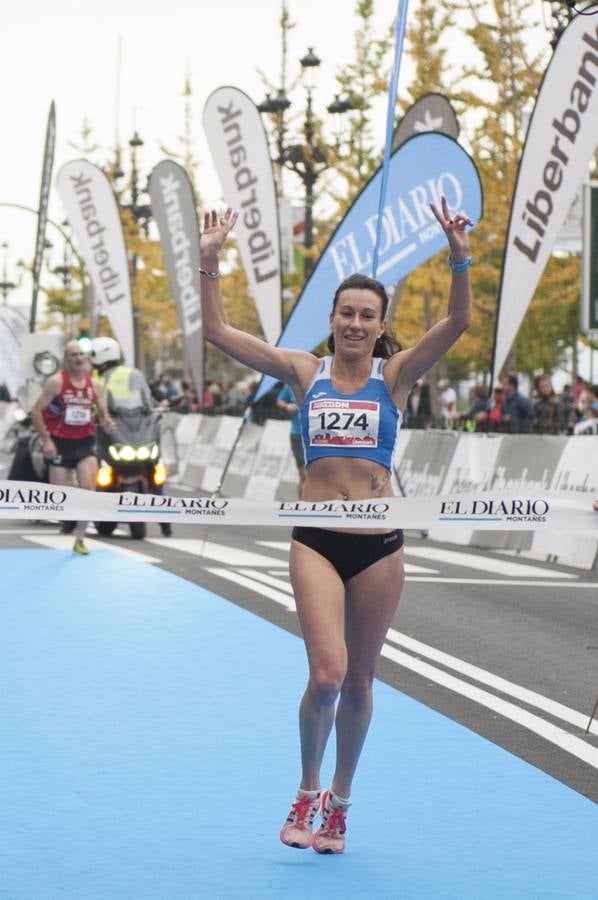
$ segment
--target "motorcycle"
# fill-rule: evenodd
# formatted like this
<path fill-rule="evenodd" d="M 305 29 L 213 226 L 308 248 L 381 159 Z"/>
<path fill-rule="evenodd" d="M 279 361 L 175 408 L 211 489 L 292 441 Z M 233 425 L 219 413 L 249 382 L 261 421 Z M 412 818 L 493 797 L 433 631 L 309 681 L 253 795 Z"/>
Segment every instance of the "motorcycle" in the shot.
<path fill-rule="evenodd" d="M 141 408 L 132 410 L 111 411 L 112 417 L 118 427 L 116 433 L 110 435 L 101 428 L 97 428 L 97 445 L 100 458 L 96 487 L 99 492 L 125 492 L 161 494 L 167 475 L 166 468 L 160 458 L 160 412 L 153 410 L 149 412 Z M 129 522 L 131 536 L 135 539 L 143 539 L 147 532 L 146 522 Z M 118 523 L 101 521 L 94 524 L 100 535 L 107 536 L 113 533 Z M 160 523 L 162 534 L 168 536 L 172 534 L 171 523 Z"/>
<path fill-rule="evenodd" d="M 42 442 L 32 422 L 30 415 L 18 402 L 11 411 L 14 420 L 3 441 L 3 449 L 7 452 L 13 454 L 8 474 L 8 480 L 42 482 L 47 481 L 47 467 L 42 455 Z"/>

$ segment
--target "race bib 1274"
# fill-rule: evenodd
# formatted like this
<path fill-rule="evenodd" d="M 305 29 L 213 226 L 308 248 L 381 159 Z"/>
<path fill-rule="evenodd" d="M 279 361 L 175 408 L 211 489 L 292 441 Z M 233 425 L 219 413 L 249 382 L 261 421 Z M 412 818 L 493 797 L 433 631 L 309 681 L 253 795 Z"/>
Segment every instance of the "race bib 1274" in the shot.
<path fill-rule="evenodd" d="M 309 432 L 310 446 L 377 447 L 379 427 L 380 411 L 379 403 L 374 401 L 323 399 L 311 401 L 309 407 Z"/>

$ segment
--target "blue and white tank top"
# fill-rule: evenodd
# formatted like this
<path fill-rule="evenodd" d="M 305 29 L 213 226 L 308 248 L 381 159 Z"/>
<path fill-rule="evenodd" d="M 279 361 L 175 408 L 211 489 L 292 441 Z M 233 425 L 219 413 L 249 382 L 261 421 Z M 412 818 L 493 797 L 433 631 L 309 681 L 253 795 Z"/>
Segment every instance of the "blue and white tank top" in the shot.
<path fill-rule="evenodd" d="M 397 409 L 383 377 L 383 358 L 373 358 L 370 377 L 362 389 L 352 394 L 341 394 L 334 389 L 331 378 L 332 357 L 324 357 L 307 391 L 301 410 L 302 436 L 306 465 L 317 459 L 333 456 L 360 458 L 373 461 L 390 470 L 402 419 L 401 412 Z"/>

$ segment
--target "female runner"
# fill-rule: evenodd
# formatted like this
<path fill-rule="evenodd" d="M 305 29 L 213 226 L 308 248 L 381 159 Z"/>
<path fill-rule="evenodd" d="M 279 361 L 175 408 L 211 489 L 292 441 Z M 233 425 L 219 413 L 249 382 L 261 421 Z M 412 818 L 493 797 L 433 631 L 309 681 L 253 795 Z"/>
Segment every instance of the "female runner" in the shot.
<path fill-rule="evenodd" d="M 465 214 L 451 216 L 444 196 L 439 209 L 431 204 L 431 210 L 445 232 L 449 245 L 452 276 L 446 317 L 433 326 L 412 349 L 400 350 L 385 331 L 388 297 L 382 283 L 363 275 L 352 275 L 342 282 L 335 293 L 330 318 L 329 356 L 321 359 L 306 351 L 276 348 L 227 324 L 218 279 L 219 253 L 238 216 L 230 208 L 220 219 L 215 211 L 205 214 L 200 246 L 203 321 L 206 339 L 238 361 L 291 386 L 301 407 L 306 469 L 303 500 L 355 500 L 392 495 L 391 466 L 396 440 L 410 388 L 449 350 L 470 323 L 471 294 L 469 268 L 471 264 L 467 227 L 473 224 Z M 293 529 L 290 556 L 290 575 L 309 665 L 309 679 L 299 710 L 302 773 L 297 795 L 279 836 L 287 846 L 313 849 L 319 853 L 343 853 L 352 782 L 372 714 L 372 684 L 379 654 L 399 601 L 403 582 L 403 532 L 368 528 L 359 532 L 303 527 Z M 321 791 L 320 768 L 333 722 L 336 730 L 336 766 L 329 790 Z M 313 832 L 314 820 L 319 813 L 321 825 Z"/>

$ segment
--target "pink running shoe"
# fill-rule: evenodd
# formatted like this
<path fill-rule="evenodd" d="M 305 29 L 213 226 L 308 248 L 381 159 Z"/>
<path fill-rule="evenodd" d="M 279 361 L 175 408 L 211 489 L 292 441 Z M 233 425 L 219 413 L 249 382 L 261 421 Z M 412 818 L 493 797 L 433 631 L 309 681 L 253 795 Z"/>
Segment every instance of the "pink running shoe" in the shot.
<path fill-rule="evenodd" d="M 285 844 L 295 848 L 304 849 L 311 846 L 313 835 L 313 822 L 320 805 L 320 793 L 313 797 L 306 795 L 298 795 L 280 832 L 280 840 Z"/>
<path fill-rule="evenodd" d="M 344 852 L 345 848 L 346 817 L 349 807 L 335 807 L 329 801 L 329 791 L 324 791 L 321 798 L 320 812 L 322 817 L 322 824 L 314 834 L 312 844 L 314 851 L 323 854 L 340 854 Z"/>

